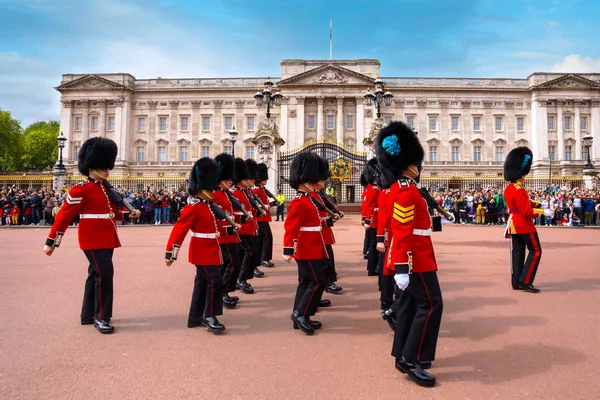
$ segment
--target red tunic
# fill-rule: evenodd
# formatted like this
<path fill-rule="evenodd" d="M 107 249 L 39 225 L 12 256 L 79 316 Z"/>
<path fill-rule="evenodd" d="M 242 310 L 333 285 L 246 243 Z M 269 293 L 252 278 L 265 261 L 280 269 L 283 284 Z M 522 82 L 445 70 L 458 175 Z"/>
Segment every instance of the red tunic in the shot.
<path fill-rule="evenodd" d="M 544 209 L 534 207 L 539 207 L 539 203 L 534 201 L 530 200 L 525 189 L 517 183 L 511 183 L 505 188 L 504 196 L 510 215 L 509 228 L 511 234 L 526 234 L 536 232 L 536 229 L 532 219 L 542 215 L 544 215 Z"/>
<path fill-rule="evenodd" d="M 379 188 L 376 186 L 369 183 L 363 192 L 361 211 L 362 213 L 362 220 L 372 228 L 377 229 L 377 201 L 379 192 Z"/>
<path fill-rule="evenodd" d="M 331 216 L 329 216 L 325 210 L 318 209 L 320 219 L 321 219 L 322 232 L 323 240 L 326 245 L 331 245 L 335 244 L 335 239 L 332 228 L 333 222 Z M 326 207 L 322 198 L 318 192 L 314 191 L 310 193 L 310 196 L 314 198 L 319 202 L 325 207 Z"/>
<path fill-rule="evenodd" d="M 237 243 L 240 241 L 238 236 L 236 232 L 232 231 L 231 226 L 228 221 L 222 220 L 224 221 L 217 221 L 218 226 L 220 235 L 218 239 L 219 244 L 232 243 Z M 213 202 L 218 205 L 226 212 L 230 214 L 233 219 L 234 213 L 232 203 L 224 189 L 218 188 L 213 195 Z"/>
<path fill-rule="evenodd" d="M 270 203 L 263 187 L 258 187 L 254 189 L 254 193 L 258 196 L 262 203 L 264 205 L 270 208 Z M 257 217 L 257 222 L 271 222 L 272 220 L 271 214 L 269 210 L 266 210 L 266 215 L 259 217 Z"/>
<path fill-rule="evenodd" d="M 256 235 L 257 233 L 256 223 L 254 218 L 251 220 L 244 223 L 241 222 L 241 216 L 244 214 L 240 211 L 236 211 L 235 214 L 236 218 L 236 222 L 240 224 L 241 228 L 238 232 L 238 234 L 243 235 Z M 247 196 L 243 189 L 235 187 L 232 194 L 244 207 L 248 213 L 254 216 L 253 209 Z"/>
<path fill-rule="evenodd" d="M 180 217 L 172 229 L 166 248 L 166 260 L 176 260 L 182 244 L 189 230 L 193 231 L 189 247 L 189 262 L 195 265 L 204 266 L 211 266 L 223 264 L 221 252 L 218 240 L 218 232 L 217 221 L 206 200 L 193 199 L 181 212 Z"/>
<path fill-rule="evenodd" d="M 80 219 L 78 227 L 78 237 L 81 250 L 112 249 L 121 247 L 114 219 L 122 219 L 122 215 L 108 198 L 105 187 L 100 181 L 90 180 L 75 185 L 67 194 L 54 223 L 51 228 L 46 244 L 50 246 L 59 247 L 61 240 L 73 218 L 79 213 Z"/>
<path fill-rule="evenodd" d="M 394 269 L 396 273 L 402 273 L 409 270 L 409 261 L 412 260 L 412 272 L 420 272 L 437 271 L 437 264 L 431 238 L 431 222 L 426 202 L 413 182 L 407 179 L 400 179 L 391 186 L 388 201 L 391 214 L 391 228 L 393 236 L 390 243 L 390 251 L 388 257 L 389 268 Z"/>
<path fill-rule="evenodd" d="M 290 203 L 284 226 L 285 231 L 284 236 L 283 247 L 284 255 L 289 255 L 296 259 L 307 260 L 311 260 L 324 259 L 328 258 L 322 234 L 321 221 L 317 207 L 313 203 L 308 194 L 304 192 L 298 192 L 298 195 Z"/>

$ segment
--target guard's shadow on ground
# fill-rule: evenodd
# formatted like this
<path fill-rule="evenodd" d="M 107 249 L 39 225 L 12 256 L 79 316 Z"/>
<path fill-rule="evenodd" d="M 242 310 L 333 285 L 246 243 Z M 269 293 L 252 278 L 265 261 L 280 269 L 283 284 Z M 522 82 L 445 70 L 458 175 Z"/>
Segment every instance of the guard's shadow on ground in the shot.
<path fill-rule="evenodd" d="M 436 361 L 434 373 L 439 383 L 448 382 L 473 381 L 488 385 L 496 385 L 515 380 L 520 380 L 543 373 L 554 368 L 562 369 L 581 364 L 587 358 L 585 354 L 575 349 L 562 346 L 551 346 L 543 344 L 535 344 L 529 345 L 519 344 L 517 345 L 510 345 L 502 349 L 468 352 Z"/>
<path fill-rule="evenodd" d="M 459 338 L 468 338 L 474 340 L 481 340 L 505 333 L 516 327 L 532 326 L 545 324 L 546 320 L 540 317 L 528 315 L 504 316 L 498 316 L 494 317 L 486 316 L 477 316 L 466 319 L 460 319 L 448 318 L 447 313 L 442 319 L 440 337 Z"/>
<path fill-rule="evenodd" d="M 548 282 L 540 282 L 539 284 L 535 284 L 544 292 L 560 292 L 583 291 L 600 291 L 600 279 L 590 279 L 578 278 L 576 279 L 571 279 L 562 281 Z"/>

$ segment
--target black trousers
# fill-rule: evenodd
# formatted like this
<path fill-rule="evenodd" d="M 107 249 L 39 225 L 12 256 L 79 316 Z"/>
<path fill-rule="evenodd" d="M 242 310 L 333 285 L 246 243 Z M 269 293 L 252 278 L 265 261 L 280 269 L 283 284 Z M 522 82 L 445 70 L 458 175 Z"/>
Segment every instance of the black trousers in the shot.
<path fill-rule="evenodd" d="M 239 235 L 240 241 L 238 248 L 239 253 L 241 260 L 242 258 L 240 272 L 238 276 L 238 281 L 244 281 L 255 278 L 253 274 L 255 268 L 261 262 L 255 262 L 258 258 L 256 248 L 256 236 L 250 235 Z"/>
<path fill-rule="evenodd" d="M 226 243 L 220 245 L 223 260 L 223 264 L 219 268 L 223 278 L 223 293 L 235 292 L 236 288 L 237 277 L 240 275 L 241 263 L 239 256 L 239 248 L 238 243 Z"/>
<path fill-rule="evenodd" d="M 322 260 L 296 260 L 298 267 L 298 285 L 294 302 L 294 311 L 297 311 L 299 316 L 311 316 L 316 313 L 326 282 Z"/>
<path fill-rule="evenodd" d="M 98 320 L 109 320 L 112 318 L 113 300 L 113 285 L 114 269 L 112 259 L 114 249 L 97 249 L 93 250 L 83 250 L 89 262 L 88 275 L 85 285 L 81 315 L 81 320 L 90 320 L 94 318 Z"/>
<path fill-rule="evenodd" d="M 396 315 L 396 327 L 392 351 L 392 355 L 396 358 L 404 357 L 407 362 L 413 363 L 421 361 L 434 361 L 443 308 L 442 297 L 436 271 L 422 273 L 414 273 L 410 275 L 410 281 L 408 287 L 402 291 L 399 301 L 398 311 Z"/>
<path fill-rule="evenodd" d="M 329 284 L 333 283 L 337 281 L 337 273 L 335 267 L 335 259 L 333 249 L 331 243 L 326 245 L 326 250 L 329 258 L 323 260 L 324 265 L 326 266 L 325 269 L 326 283 Z"/>
<path fill-rule="evenodd" d="M 218 266 L 200 266 L 196 265 L 196 273 L 189 315 L 189 320 L 193 322 L 198 322 L 207 317 L 212 317 L 222 315 L 222 304 L 223 282 L 221 273 Z"/>
<path fill-rule="evenodd" d="M 381 272 L 379 276 L 380 280 L 380 293 L 381 309 L 384 310 L 389 308 L 393 305 L 394 301 L 394 297 L 399 298 L 401 293 L 396 287 L 393 275 L 385 275 Z"/>
<path fill-rule="evenodd" d="M 368 258 L 368 251 L 370 240 L 370 236 L 369 229 L 365 229 L 365 233 L 363 243 L 363 257 L 366 261 Z"/>
<path fill-rule="evenodd" d="M 377 251 L 376 246 L 377 245 L 376 240 L 377 230 L 373 228 L 368 228 L 368 239 L 367 258 L 368 262 L 367 263 L 367 270 L 370 272 L 375 272 L 377 269 L 377 265 L 379 261 L 379 251 Z"/>
<path fill-rule="evenodd" d="M 533 284 L 541 258 L 542 250 L 537 231 L 529 234 L 511 234 L 511 279 L 513 288 L 518 288 L 518 284 Z M 526 248 L 528 251 L 527 259 L 525 259 L 525 252 Z"/>
<path fill-rule="evenodd" d="M 283 221 L 284 219 L 284 205 L 278 205 L 276 209 L 276 219 L 278 222 L 280 218 L 280 216 Z"/>
<path fill-rule="evenodd" d="M 261 247 L 261 257 L 260 261 L 269 261 L 272 259 L 273 241 L 273 237 L 269 222 L 258 222 L 259 228 L 258 238 L 258 242 Z"/>

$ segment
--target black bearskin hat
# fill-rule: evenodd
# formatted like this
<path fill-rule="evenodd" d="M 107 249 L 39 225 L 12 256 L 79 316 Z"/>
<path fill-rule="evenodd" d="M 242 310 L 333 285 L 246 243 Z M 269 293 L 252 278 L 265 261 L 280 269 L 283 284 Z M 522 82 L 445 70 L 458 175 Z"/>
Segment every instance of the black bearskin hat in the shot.
<path fill-rule="evenodd" d="M 243 159 L 239 158 L 235 158 L 235 182 L 240 182 L 244 180 L 251 179 L 251 176 L 248 170 L 248 167 L 246 163 Z"/>
<path fill-rule="evenodd" d="M 255 160 L 251 159 L 247 159 L 245 162 L 247 166 L 250 176 L 249 180 L 250 179 L 254 179 L 255 181 L 257 180 L 258 166 L 258 165 Z"/>
<path fill-rule="evenodd" d="M 99 137 L 94 137 L 85 141 L 78 152 L 78 168 L 80 173 L 85 176 L 89 175 L 88 169 L 106 169 L 113 170 L 118 151 L 116 143 L 111 139 Z"/>
<path fill-rule="evenodd" d="M 225 180 L 235 180 L 235 163 L 234 159 L 232 155 L 226 153 L 222 153 L 217 156 L 215 160 L 219 168 L 218 179 L 219 182 Z"/>
<path fill-rule="evenodd" d="M 305 183 L 315 183 L 319 181 L 319 167 L 320 163 L 318 154 L 308 152 L 300 152 L 293 160 L 290 169 L 290 174 L 289 183 L 292 188 L 298 189 L 299 185 Z"/>
<path fill-rule="evenodd" d="M 396 180 L 402 175 L 402 171 L 413 165 L 420 167 L 424 158 L 424 151 L 415 132 L 405 124 L 401 122 L 393 122 L 380 131 L 376 139 L 376 155 L 380 170 L 385 174 L 388 179 L 392 178 Z"/>
<path fill-rule="evenodd" d="M 189 194 L 194 195 L 203 190 L 216 190 L 218 186 L 218 176 L 215 172 L 219 168 L 216 162 L 208 157 L 204 157 L 196 161 L 190 173 L 188 185 Z"/>
<path fill-rule="evenodd" d="M 527 147 L 517 147 L 509 152 L 504 163 L 504 177 L 506 181 L 514 182 L 524 176 L 528 175 L 531 169 L 533 158 L 532 151 Z"/>
<path fill-rule="evenodd" d="M 268 172 L 268 166 L 264 163 L 260 163 L 259 165 L 258 163 L 257 178 L 257 182 L 267 181 L 269 179 Z"/>
<path fill-rule="evenodd" d="M 319 156 L 319 179 L 321 180 L 325 180 L 329 179 L 330 175 L 329 161 L 326 158 Z"/>
<path fill-rule="evenodd" d="M 361 186 L 365 187 L 367 186 L 369 182 L 367 181 L 365 177 L 364 172 L 361 172 L 360 178 L 360 182 Z"/>
<path fill-rule="evenodd" d="M 376 158 L 373 158 L 368 161 L 363 170 L 363 172 L 364 178 L 367 183 L 371 183 L 376 180 L 378 175 L 381 175 Z"/>

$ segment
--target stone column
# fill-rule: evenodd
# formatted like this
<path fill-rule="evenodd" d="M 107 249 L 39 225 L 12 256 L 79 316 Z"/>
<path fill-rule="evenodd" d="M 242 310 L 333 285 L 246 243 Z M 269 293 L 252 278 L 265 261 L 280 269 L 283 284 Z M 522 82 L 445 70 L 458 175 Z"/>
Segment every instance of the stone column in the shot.
<path fill-rule="evenodd" d="M 190 156 L 190 160 L 194 161 L 200 158 L 201 154 L 199 140 L 201 128 L 200 124 L 202 123 L 201 118 L 200 111 L 201 101 L 192 101 L 191 131 Z"/>
<path fill-rule="evenodd" d="M 300 144 L 304 142 L 305 126 L 305 96 L 297 96 L 297 106 L 296 129 L 296 134 L 292 137 L 288 137 L 289 142 L 288 143 L 287 149 L 290 150 L 296 149 Z"/>
<path fill-rule="evenodd" d="M 580 107 L 575 107 L 574 134 L 576 143 L 575 148 L 575 155 L 574 159 L 578 161 L 582 159 L 582 139 L 580 119 Z"/>
<path fill-rule="evenodd" d="M 119 149 L 119 154 L 121 154 L 121 159 L 124 163 L 130 161 L 130 142 L 132 141 L 129 139 L 134 137 L 131 133 L 131 120 L 132 116 L 131 110 L 132 106 L 130 97 L 123 98 L 122 109 L 121 133 Z"/>
<path fill-rule="evenodd" d="M 356 143 L 355 150 L 358 152 L 363 152 L 364 148 L 363 141 L 365 137 L 364 116 L 364 97 L 362 96 L 355 97 L 356 105 L 356 125 L 355 129 L 356 135 Z"/>
<path fill-rule="evenodd" d="M 317 97 L 318 104 L 317 119 L 317 140 L 319 140 L 323 139 L 324 135 L 324 128 L 325 124 L 324 117 L 324 97 L 320 96 L 322 97 Z"/>
<path fill-rule="evenodd" d="M 337 104 L 337 111 L 336 134 L 336 140 L 339 145 L 344 145 L 344 115 L 343 110 L 344 96 L 336 96 Z"/>
<path fill-rule="evenodd" d="M 288 137 L 288 108 L 289 98 L 285 96 L 282 100 L 281 106 L 280 125 L 278 130 L 280 135 L 287 144 Z"/>
<path fill-rule="evenodd" d="M 556 160 L 561 161 L 565 160 L 565 156 L 564 133 L 564 128 L 563 113 L 562 104 L 558 104 L 557 109 L 557 119 L 556 123 L 558 142 L 558 156 Z"/>
<path fill-rule="evenodd" d="M 167 157 L 166 161 L 174 161 L 178 160 L 178 151 L 177 147 L 178 145 L 177 141 L 178 135 L 179 117 L 178 113 L 179 101 L 175 100 L 169 102 L 170 109 L 169 124 L 169 128 L 167 136 L 169 142 L 167 152 Z"/>
<path fill-rule="evenodd" d="M 87 99 L 79 100 L 83 107 L 82 109 L 83 111 L 82 124 L 82 143 L 86 141 L 89 137 L 89 130 L 90 126 L 89 119 L 89 101 Z"/>
<path fill-rule="evenodd" d="M 590 159 L 593 161 L 598 162 L 600 161 L 600 98 L 592 100 L 591 107 L 592 105 L 591 114 L 591 134 L 593 137 L 593 143 L 592 143 Z"/>
<path fill-rule="evenodd" d="M 67 162 L 70 163 L 74 161 L 74 155 L 71 154 L 72 140 L 72 107 L 72 101 L 68 100 L 63 100 L 62 102 L 60 120 L 60 130 L 67 139 L 65 143 L 65 147 L 63 150 L 63 162 Z"/>
<path fill-rule="evenodd" d="M 156 107 L 159 103 L 156 101 L 148 101 L 147 103 L 149 107 L 148 126 L 147 124 L 148 136 L 148 142 L 147 146 L 145 150 L 145 161 L 155 161 L 155 151 L 154 151 L 150 151 L 150 146 L 153 150 L 156 143 L 156 138 L 157 124 L 158 126 Z M 132 161 L 137 162 L 137 150 L 134 150 Z"/>
<path fill-rule="evenodd" d="M 119 148 L 116 160 L 119 161 L 126 159 L 126 155 L 123 153 L 123 149 L 121 146 L 121 138 L 126 135 L 124 130 L 126 125 L 124 121 L 125 117 L 123 111 L 123 102 L 120 98 L 116 100 L 114 100 L 115 110 L 115 133 L 114 140 Z"/>
<path fill-rule="evenodd" d="M 213 116 L 211 129 L 213 134 L 213 145 L 212 154 L 217 155 L 222 152 L 222 145 L 221 141 L 223 133 L 224 128 L 222 124 L 222 111 L 221 107 L 223 103 L 223 100 L 213 100 L 212 103 L 214 112 Z"/>
<path fill-rule="evenodd" d="M 104 100 L 98 100 L 99 114 L 98 128 L 98 132 L 99 136 L 104 137 L 106 137 L 106 101 Z"/>

